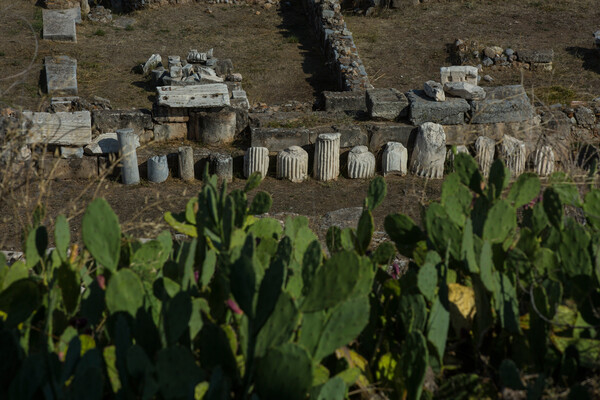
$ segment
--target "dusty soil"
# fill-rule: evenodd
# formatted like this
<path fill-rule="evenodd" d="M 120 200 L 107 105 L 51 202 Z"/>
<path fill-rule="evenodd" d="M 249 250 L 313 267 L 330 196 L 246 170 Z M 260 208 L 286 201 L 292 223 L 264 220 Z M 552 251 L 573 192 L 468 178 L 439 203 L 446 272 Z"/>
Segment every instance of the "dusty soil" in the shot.
<path fill-rule="evenodd" d="M 47 96 L 38 89 L 44 56 L 65 54 L 78 60 L 78 80 L 79 94 L 87 99 L 94 95 L 110 99 L 114 108 L 150 108 L 155 92 L 144 77 L 135 71 L 135 67 L 146 61 L 151 54 L 160 53 L 164 60 L 169 55 L 180 55 L 183 59 L 192 47 L 202 52 L 214 47 L 215 58 L 232 60 L 235 72 L 243 74 L 243 87 L 247 92 L 251 103 L 260 102 L 276 104 L 294 100 L 312 103 L 318 91 L 335 89 L 317 44 L 308 27 L 300 3 L 266 9 L 257 6 L 197 3 L 169 6 L 135 12 L 124 16 L 113 15 L 113 20 L 120 18 L 132 18 L 135 22 L 126 29 L 84 21 L 77 29 L 77 43 L 58 43 L 41 40 L 42 18 L 41 8 L 34 5 L 34 1 L 0 0 L 0 70 L 4 72 L 0 78 L 0 107 L 8 105 L 30 109 L 39 109 Z"/>
<path fill-rule="evenodd" d="M 166 182 L 156 185 L 143 180 L 140 185 L 127 186 L 115 181 L 98 181 L 58 180 L 30 182 L 14 189 L 0 199 L 0 250 L 19 250 L 21 246 L 21 234 L 37 204 L 44 204 L 46 211 L 45 225 L 51 228 L 57 215 L 64 214 L 69 218 L 73 238 L 78 241 L 81 227 L 81 219 L 86 205 L 95 197 L 105 197 L 117 214 L 125 232 L 135 237 L 152 237 L 167 227 L 162 218 L 166 211 L 178 212 L 183 211 L 188 200 L 197 194 L 203 184 L 200 180 L 188 183 L 170 177 Z M 269 192 L 274 200 L 270 214 L 283 221 L 286 214 L 299 214 L 308 216 L 314 229 L 319 232 L 321 217 L 328 212 L 348 207 L 361 207 L 368 188 L 368 181 L 347 179 L 343 177 L 334 182 L 322 183 L 311 179 L 299 184 L 267 177 L 249 197 L 259 190 Z M 388 213 L 404 213 L 419 221 L 420 204 L 440 197 L 441 181 L 426 181 L 421 178 L 386 176 L 388 192 L 384 203 L 374 212 L 375 230 L 383 231 L 383 220 Z M 243 188 L 246 182 L 241 179 L 236 179 L 228 185 L 229 189 Z"/>
<path fill-rule="evenodd" d="M 432 1 L 400 10 L 385 10 L 372 17 L 345 15 L 348 27 L 353 33 L 355 41 L 372 83 L 377 87 L 394 87 L 403 91 L 422 87 L 424 80 L 439 80 L 439 67 L 450 64 L 446 47 L 458 38 L 472 40 L 488 46 L 511 47 L 515 50 L 522 49 L 543 49 L 552 48 L 554 52 L 554 68 L 552 72 L 537 71 L 533 72 L 508 67 L 504 69 L 484 68 L 484 73 L 494 77 L 494 82 L 486 85 L 499 85 L 523 83 L 527 89 L 541 95 L 549 92 L 549 87 L 556 85 L 572 90 L 566 100 L 588 100 L 600 95 L 600 51 L 594 49 L 592 33 L 600 28 L 600 9 L 596 0 L 527 0 L 518 1 L 472 0 L 468 1 Z M 556 96 L 549 101 L 560 101 L 566 96 Z"/>

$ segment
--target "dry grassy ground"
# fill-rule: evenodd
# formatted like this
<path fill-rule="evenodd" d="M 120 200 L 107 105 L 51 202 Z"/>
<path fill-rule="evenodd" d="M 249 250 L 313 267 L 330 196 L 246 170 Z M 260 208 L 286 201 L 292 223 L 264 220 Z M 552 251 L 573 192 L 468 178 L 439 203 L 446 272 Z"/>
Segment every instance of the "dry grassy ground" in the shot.
<path fill-rule="evenodd" d="M 362 59 L 373 84 L 377 87 L 395 87 L 403 91 L 420 87 L 429 79 L 439 80 L 439 67 L 449 65 L 447 46 L 458 38 L 472 40 L 490 46 L 511 47 L 516 50 L 550 48 L 554 49 L 554 70 L 550 72 L 538 71 L 532 72 L 511 68 L 500 70 L 486 68 L 484 73 L 492 76 L 495 80 L 491 85 L 515 84 L 523 82 L 527 89 L 541 95 L 550 92 L 549 87 L 557 85 L 570 90 L 547 100 L 551 101 L 572 100 L 585 100 L 600 96 L 600 51 L 594 49 L 592 33 L 600 28 L 600 8 L 597 0 L 473 0 L 469 1 L 433 1 L 400 10 L 386 10 L 371 18 L 347 15 L 346 21 L 353 34 Z"/>
<path fill-rule="evenodd" d="M 134 72 L 134 66 L 144 62 L 152 53 L 160 53 L 165 60 L 168 55 L 179 55 L 185 57 L 192 47 L 204 52 L 213 47 L 215 56 L 221 59 L 231 58 L 235 71 L 243 74 L 243 86 L 252 102 L 282 103 L 291 100 L 312 102 L 317 90 L 334 89 L 317 44 L 308 29 L 300 4 L 265 9 L 242 5 L 211 5 L 200 3 L 164 7 L 157 9 L 140 11 L 124 16 L 136 22 L 126 29 L 84 21 L 77 29 L 77 43 L 57 43 L 41 40 L 42 16 L 40 7 L 36 7 L 31 0 L 0 0 L 0 80 L 0 104 L 35 109 L 39 108 L 44 96 L 37 87 L 45 56 L 65 54 L 77 59 L 79 94 L 87 99 L 93 95 L 109 98 L 115 108 L 150 107 L 154 93 L 142 76 Z M 9 79 L 4 78 L 21 73 L 31 62 L 32 66 L 26 73 Z"/>

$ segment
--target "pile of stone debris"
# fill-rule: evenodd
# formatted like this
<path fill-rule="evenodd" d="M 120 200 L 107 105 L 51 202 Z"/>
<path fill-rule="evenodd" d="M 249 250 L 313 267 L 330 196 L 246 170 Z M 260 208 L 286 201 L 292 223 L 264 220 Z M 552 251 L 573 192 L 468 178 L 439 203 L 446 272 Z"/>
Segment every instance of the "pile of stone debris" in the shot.
<path fill-rule="evenodd" d="M 456 65 L 475 64 L 480 63 L 484 67 L 514 67 L 528 69 L 542 69 L 546 71 L 551 71 L 553 67 L 554 50 L 550 49 L 524 49 L 516 50 L 509 47 L 505 49 L 499 46 L 487 46 L 482 44 L 475 40 L 468 40 L 456 39 L 454 43 L 450 46 L 450 57 L 453 64 Z"/>

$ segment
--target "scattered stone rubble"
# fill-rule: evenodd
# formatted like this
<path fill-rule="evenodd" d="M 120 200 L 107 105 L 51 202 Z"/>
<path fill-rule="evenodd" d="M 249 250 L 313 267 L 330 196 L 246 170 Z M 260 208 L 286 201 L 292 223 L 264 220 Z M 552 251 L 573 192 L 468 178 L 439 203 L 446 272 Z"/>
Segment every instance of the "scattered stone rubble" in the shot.
<path fill-rule="evenodd" d="M 457 39 L 450 47 L 450 59 L 454 65 L 476 64 L 480 64 L 484 67 L 514 67 L 528 69 L 541 69 L 545 71 L 551 71 L 553 67 L 553 63 L 554 53 L 552 49 L 521 49 L 517 50 L 510 48 L 504 48 L 497 46 L 486 46 L 474 40 L 467 40 Z"/>

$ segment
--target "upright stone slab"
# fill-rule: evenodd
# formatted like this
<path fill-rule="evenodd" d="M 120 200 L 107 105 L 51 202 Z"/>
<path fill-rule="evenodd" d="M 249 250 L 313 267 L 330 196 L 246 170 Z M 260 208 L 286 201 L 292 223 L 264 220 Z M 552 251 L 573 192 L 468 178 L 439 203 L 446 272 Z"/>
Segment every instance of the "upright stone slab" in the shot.
<path fill-rule="evenodd" d="M 348 175 L 350 179 L 367 179 L 373 177 L 375 173 L 375 156 L 371 153 L 369 151 L 367 146 L 356 146 L 348 153 Z"/>
<path fill-rule="evenodd" d="M 443 85 L 448 82 L 467 82 L 474 85 L 478 85 L 478 71 L 476 67 L 470 66 L 452 66 L 448 67 L 442 67 L 440 70 L 441 84 Z"/>
<path fill-rule="evenodd" d="M 174 108 L 208 108 L 230 106 L 229 92 L 226 84 L 217 83 L 213 84 L 182 86 L 163 86 L 157 87 L 158 97 L 158 105 Z"/>
<path fill-rule="evenodd" d="M 318 136 L 315 146 L 314 168 L 314 176 L 316 180 L 323 181 L 336 180 L 339 174 L 339 165 L 340 133 L 330 133 L 328 134 L 322 134 Z"/>
<path fill-rule="evenodd" d="M 183 146 L 178 148 L 179 174 L 181 179 L 185 181 L 189 181 L 194 179 L 194 158 L 193 151 L 192 147 L 188 146 Z"/>
<path fill-rule="evenodd" d="M 526 150 L 525 143 L 513 137 L 505 135 L 499 145 L 499 157 L 503 159 L 507 168 L 510 170 L 512 176 L 516 178 L 524 172 L 526 161 Z"/>
<path fill-rule="evenodd" d="M 378 118 L 388 120 L 395 120 L 398 118 L 405 117 L 408 112 L 408 101 L 405 95 L 396 89 L 392 88 L 386 89 L 368 89 L 366 92 L 366 97 L 367 109 L 371 118 Z"/>
<path fill-rule="evenodd" d="M 77 42 L 76 35 L 76 21 L 70 13 L 65 13 L 61 10 L 42 9 L 43 27 L 43 39 L 56 41 Z"/>
<path fill-rule="evenodd" d="M 302 182 L 307 178 L 308 173 L 308 154 L 305 150 L 298 146 L 292 146 L 279 152 L 277 156 L 277 178 L 282 179 L 287 179 L 295 183 Z"/>
<path fill-rule="evenodd" d="M 395 142 L 388 142 L 382 154 L 382 172 L 384 176 L 396 172 L 402 175 L 406 175 L 407 171 L 408 153 L 407 149 L 401 143 Z"/>
<path fill-rule="evenodd" d="M 264 147 L 249 147 L 244 156 L 244 174 L 246 178 L 250 177 L 254 172 L 259 172 L 263 178 L 267 176 L 269 164 L 269 150 Z"/>
<path fill-rule="evenodd" d="M 444 168 L 444 163 L 446 155 L 446 138 L 443 127 L 441 125 L 429 122 L 426 122 L 419 127 L 419 132 L 416 139 L 411 161 L 411 172 L 416 175 L 428 178 L 437 179 L 443 178 Z"/>
<path fill-rule="evenodd" d="M 487 177 L 489 173 L 492 163 L 494 159 L 495 151 L 495 141 L 491 138 L 483 136 L 479 136 L 475 142 L 476 159 L 478 163 L 483 176 Z"/>
<path fill-rule="evenodd" d="M 506 122 L 518 122 L 532 120 L 535 115 L 535 111 L 522 85 L 513 85 L 509 86 L 491 87 L 484 88 L 486 95 L 484 100 L 473 100 L 470 102 L 471 106 L 471 118 L 470 122 L 473 124 L 482 124 Z"/>
<path fill-rule="evenodd" d="M 91 142 L 91 117 L 89 111 L 48 113 L 42 112 L 32 112 L 26 111 L 22 113 L 25 118 L 23 125 L 23 130 L 27 137 L 27 144 L 40 143 L 73 146 L 84 146 Z"/>
<path fill-rule="evenodd" d="M 121 156 L 121 174 L 122 182 L 127 185 L 132 184 L 137 184 L 140 182 L 135 142 L 137 137 L 131 128 L 117 130 L 117 135 L 119 143 Z"/>
<path fill-rule="evenodd" d="M 148 181 L 158 183 L 164 182 L 168 178 L 169 172 L 167 159 L 166 155 L 158 155 L 152 157 L 148 159 L 147 166 Z"/>
<path fill-rule="evenodd" d="M 452 98 L 446 97 L 446 101 L 440 102 L 436 101 L 427 96 L 423 90 L 412 90 L 407 93 L 410 104 L 410 121 L 416 125 L 420 125 L 426 122 L 432 122 L 447 125 L 465 124 L 465 115 L 470 109 L 469 103 L 465 100 L 460 98 Z"/>
<path fill-rule="evenodd" d="M 59 95 L 67 95 L 76 96 L 78 92 L 77 79 L 77 60 L 64 55 L 59 56 L 47 56 L 44 60 L 45 68 L 47 93 L 52 96 Z"/>
<path fill-rule="evenodd" d="M 536 173 L 540 176 L 545 177 L 550 175 L 554 172 L 555 166 L 555 155 L 552 147 L 548 145 L 544 145 L 535 149 L 533 157 L 533 166 Z"/>
<path fill-rule="evenodd" d="M 210 155 L 210 162 L 211 172 L 215 174 L 219 179 L 229 182 L 233 180 L 233 160 L 232 156 L 227 154 L 222 154 L 214 153 Z"/>
<path fill-rule="evenodd" d="M 445 96 L 444 87 L 439 83 L 431 80 L 424 83 L 424 91 L 426 95 L 436 101 L 445 101 Z"/>

